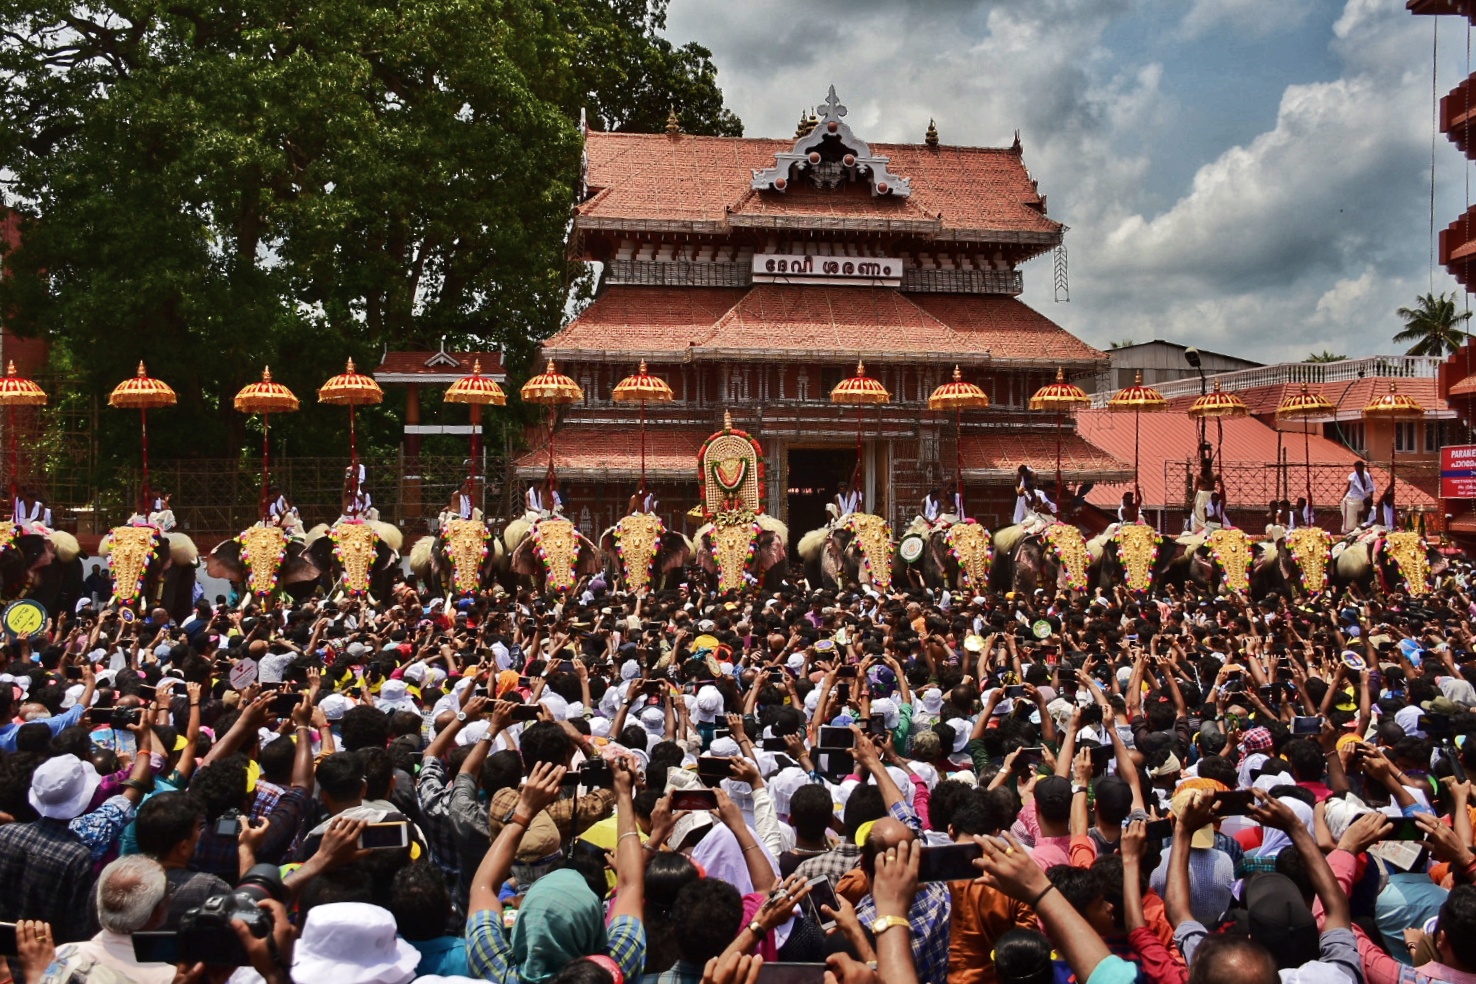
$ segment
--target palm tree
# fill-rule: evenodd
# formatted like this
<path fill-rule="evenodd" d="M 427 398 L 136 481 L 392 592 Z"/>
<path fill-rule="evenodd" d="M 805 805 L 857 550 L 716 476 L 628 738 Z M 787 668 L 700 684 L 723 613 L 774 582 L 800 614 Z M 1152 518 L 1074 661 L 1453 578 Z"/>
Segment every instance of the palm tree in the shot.
<path fill-rule="evenodd" d="M 1405 321 L 1405 328 L 1392 338 L 1397 343 L 1414 342 L 1405 354 L 1424 356 L 1442 356 L 1456 351 L 1466 339 L 1466 332 L 1461 326 L 1473 316 L 1471 311 L 1457 312 L 1454 293 L 1448 296 L 1443 292 L 1437 298 L 1432 292 L 1418 298 L 1416 308 L 1399 308 L 1397 314 Z"/>
<path fill-rule="evenodd" d="M 1334 353 L 1329 350 L 1325 349 L 1320 353 L 1312 353 L 1303 361 L 1307 363 L 1329 363 L 1347 360 L 1347 356 L 1343 354 Z"/>

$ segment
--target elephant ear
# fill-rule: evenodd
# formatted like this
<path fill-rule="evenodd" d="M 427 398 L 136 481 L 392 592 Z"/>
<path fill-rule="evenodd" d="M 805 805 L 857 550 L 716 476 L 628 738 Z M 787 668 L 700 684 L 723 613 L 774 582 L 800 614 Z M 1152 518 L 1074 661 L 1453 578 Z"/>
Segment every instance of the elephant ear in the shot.
<path fill-rule="evenodd" d="M 512 552 L 510 563 L 510 569 L 514 574 L 527 577 L 535 577 L 538 562 L 532 548 L 532 540 L 524 537 L 517 545 Z"/>
<path fill-rule="evenodd" d="M 576 563 L 576 576 L 580 577 L 596 575 L 603 572 L 605 568 L 603 555 L 593 542 L 581 534 L 579 540 L 578 557 Z"/>
<path fill-rule="evenodd" d="M 684 569 L 691 560 L 692 554 L 692 544 L 680 533 L 668 532 L 663 538 L 660 570 L 663 574 Z"/>
<path fill-rule="evenodd" d="M 614 534 L 615 528 L 611 527 L 602 534 L 599 541 L 599 549 L 601 553 L 612 555 L 616 553 L 616 544 Z"/>
<path fill-rule="evenodd" d="M 234 537 L 220 542 L 205 559 L 206 574 L 210 577 L 239 583 L 245 576 L 245 569 L 240 558 L 240 543 Z"/>
<path fill-rule="evenodd" d="M 309 583 L 318 580 L 326 571 L 319 566 L 311 551 L 303 549 L 294 556 L 290 551 L 279 572 L 279 581 L 283 584 Z"/>
<path fill-rule="evenodd" d="M 784 540 L 780 535 L 774 532 L 765 531 L 761 534 L 755 556 L 762 571 L 768 571 L 783 564 L 786 560 L 787 552 Z"/>

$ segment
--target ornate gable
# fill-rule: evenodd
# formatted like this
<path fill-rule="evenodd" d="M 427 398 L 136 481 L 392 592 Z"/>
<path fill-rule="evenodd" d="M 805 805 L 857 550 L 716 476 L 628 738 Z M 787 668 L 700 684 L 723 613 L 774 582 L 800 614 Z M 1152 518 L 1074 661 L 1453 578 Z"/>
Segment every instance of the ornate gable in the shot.
<path fill-rule="evenodd" d="M 889 195 L 900 198 L 910 197 L 910 179 L 893 174 L 888 169 L 890 157 L 873 155 L 868 145 L 858 139 L 842 119 L 848 109 L 839 102 L 832 84 L 825 103 L 820 106 L 817 124 L 797 139 L 791 151 L 775 153 L 775 167 L 753 170 L 752 189 L 759 191 L 786 191 L 791 181 L 803 177 L 819 188 L 835 188 L 846 182 L 860 178 L 869 181 L 873 195 Z"/>

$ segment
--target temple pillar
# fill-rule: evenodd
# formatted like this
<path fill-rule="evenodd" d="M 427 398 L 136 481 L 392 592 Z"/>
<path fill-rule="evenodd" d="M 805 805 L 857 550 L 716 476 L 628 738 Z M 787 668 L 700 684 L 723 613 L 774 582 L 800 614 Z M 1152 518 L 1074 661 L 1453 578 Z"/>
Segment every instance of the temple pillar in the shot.
<path fill-rule="evenodd" d="M 420 515 L 422 508 L 422 479 L 420 466 L 421 436 L 410 429 L 421 423 L 419 385 L 412 383 L 406 387 L 405 436 L 405 473 L 403 479 L 403 518 Z"/>

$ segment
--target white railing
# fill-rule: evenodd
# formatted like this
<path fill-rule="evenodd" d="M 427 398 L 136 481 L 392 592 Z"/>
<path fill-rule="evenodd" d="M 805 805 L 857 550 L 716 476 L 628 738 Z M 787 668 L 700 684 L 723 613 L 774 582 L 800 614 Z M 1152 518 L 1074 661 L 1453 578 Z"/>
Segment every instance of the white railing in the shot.
<path fill-rule="evenodd" d="M 1375 356 L 1324 363 L 1290 362 L 1217 374 L 1207 374 L 1208 386 L 1218 381 L 1223 391 L 1236 391 L 1290 383 L 1333 383 L 1352 380 L 1363 377 L 1435 378 L 1444 357 L 1394 355 L 1390 356 Z M 1152 385 L 1167 399 L 1199 395 L 1201 384 L 1198 375 Z M 1097 408 L 1105 407 L 1116 390 L 1110 386 L 1094 394 L 1092 406 Z"/>

